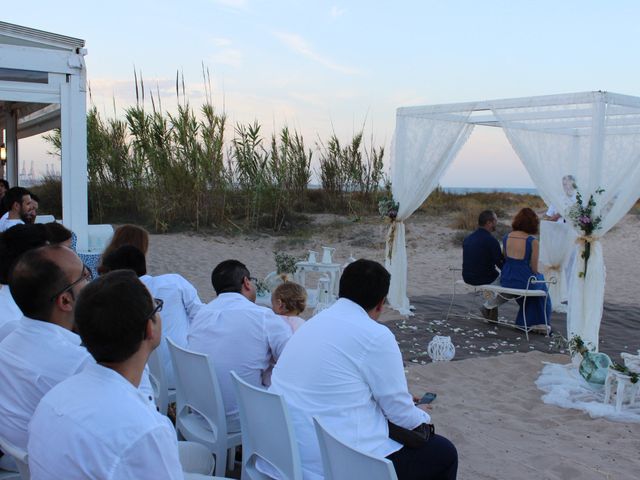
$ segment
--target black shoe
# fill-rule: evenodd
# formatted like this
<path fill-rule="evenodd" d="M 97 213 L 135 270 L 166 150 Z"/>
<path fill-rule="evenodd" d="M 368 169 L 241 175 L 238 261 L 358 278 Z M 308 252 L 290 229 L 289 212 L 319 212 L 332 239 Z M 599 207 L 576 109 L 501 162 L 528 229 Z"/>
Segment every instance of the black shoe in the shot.
<path fill-rule="evenodd" d="M 489 309 L 483 306 L 479 309 L 483 317 L 488 320 L 493 321 L 498 321 L 498 308 L 496 307 L 492 309 Z"/>

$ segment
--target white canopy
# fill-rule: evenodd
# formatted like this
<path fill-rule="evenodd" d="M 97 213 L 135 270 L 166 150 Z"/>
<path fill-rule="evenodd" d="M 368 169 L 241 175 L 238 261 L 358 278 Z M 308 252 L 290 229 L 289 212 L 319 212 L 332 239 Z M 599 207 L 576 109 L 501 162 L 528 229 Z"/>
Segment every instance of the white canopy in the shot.
<path fill-rule="evenodd" d="M 562 177 L 572 175 L 585 202 L 593 195 L 595 200 L 594 215 L 603 217 L 600 227 L 590 238 L 583 238 L 584 233 L 571 223 L 581 240 L 576 247 L 582 255 L 588 239 L 591 251 L 586 276 L 579 276 L 584 270 L 584 260 L 578 255 L 573 267 L 569 293 L 568 336 L 579 335 L 597 349 L 604 294 L 605 272 L 600 238 L 625 215 L 640 196 L 640 98 L 599 91 L 593 92 L 430 106 L 398 108 L 394 141 L 391 151 L 392 193 L 401 206 L 396 223 L 391 226 L 387 240 L 387 267 L 392 275 L 389 297 L 390 304 L 404 314 L 410 314 L 410 305 L 406 293 L 407 270 L 404 222 L 429 195 L 469 136 L 474 125 L 501 126 L 546 203 L 556 205 L 566 218 L 570 207 L 562 186 Z M 595 192 L 604 189 L 600 195 Z"/>
<path fill-rule="evenodd" d="M 0 21 L 0 128 L 6 131 L 6 177 L 12 186 L 18 185 L 18 139 L 36 135 L 58 127 L 61 131 L 62 144 L 61 153 L 63 223 L 77 235 L 79 251 L 88 249 L 87 225 L 88 221 L 86 115 L 86 76 L 84 40 L 60 35 L 11 24 Z"/>

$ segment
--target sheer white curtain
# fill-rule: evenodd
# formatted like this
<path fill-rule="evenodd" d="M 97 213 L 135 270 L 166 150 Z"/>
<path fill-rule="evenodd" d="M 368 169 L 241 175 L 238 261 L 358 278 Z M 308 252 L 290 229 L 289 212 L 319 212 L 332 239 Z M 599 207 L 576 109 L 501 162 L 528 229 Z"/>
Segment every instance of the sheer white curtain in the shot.
<path fill-rule="evenodd" d="M 573 253 L 575 245 L 576 234 L 574 229 L 570 225 L 563 222 L 542 221 L 540 225 L 540 245 L 539 262 L 546 279 L 556 278 L 556 284 L 549 284 L 549 292 L 552 302 L 553 311 L 567 313 L 566 304 L 562 302 L 567 300 L 567 277 L 566 272 L 569 260 L 573 258 Z"/>
<path fill-rule="evenodd" d="M 557 207 L 566 218 L 571 205 L 562 187 L 562 177 L 572 175 L 585 204 L 592 194 L 597 204 L 593 213 L 602 217 L 601 227 L 591 236 L 587 274 L 583 278 L 585 241 L 582 231 L 567 217 L 567 224 L 572 227 L 579 238 L 575 246 L 576 254 L 569 282 L 567 323 L 568 337 L 579 335 L 597 349 L 604 297 L 605 273 L 603 253 L 600 238 L 626 214 L 640 195 L 640 132 L 636 126 L 640 113 L 640 107 L 616 105 L 609 100 L 606 92 L 594 92 L 590 102 L 557 106 L 530 106 L 515 108 L 494 108 L 494 112 L 514 149 L 519 156 L 545 201 Z M 594 193 L 599 189 L 605 189 L 601 195 Z"/>
<path fill-rule="evenodd" d="M 407 263 L 404 222 L 425 200 L 437 185 L 444 172 L 465 142 L 473 129 L 473 125 L 467 123 L 470 111 L 458 113 L 445 119 L 424 118 L 398 113 L 394 138 L 391 150 L 391 176 L 393 198 L 400 204 L 397 219 L 391 225 L 387 234 L 385 257 L 386 268 L 391 274 L 391 283 L 388 298 L 390 305 L 404 315 L 410 315 L 410 304 L 407 295 Z"/>

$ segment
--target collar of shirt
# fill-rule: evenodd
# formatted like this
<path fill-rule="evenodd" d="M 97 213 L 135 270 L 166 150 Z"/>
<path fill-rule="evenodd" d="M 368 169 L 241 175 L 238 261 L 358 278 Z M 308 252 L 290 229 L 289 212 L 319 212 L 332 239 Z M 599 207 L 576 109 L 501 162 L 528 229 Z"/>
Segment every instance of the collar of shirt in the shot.
<path fill-rule="evenodd" d="M 146 396 L 126 378 L 111 368 L 105 367 L 97 363 L 93 363 L 84 368 L 84 373 L 97 379 L 103 384 L 107 385 L 108 384 L 112 385 L 118 389 L 123 390 L 139 398 L 145 406 L 150 406 L 155 412 L 155 405 L 148 401 Z M 105 391 L 111 391 L 105 388 Z"/>
<path fill-rule="evenodd" d="M 211 304 L 216 305 L 235 305 L 233 304 L 241 305 L 244 307 L 256 306 L 256 304 L 248 299 L 240 293 L 234 292 L 227 292 L 219 294 L 214 300 L 212 300 Z"/>
<path fill-rule="evenodd" d="M 81 340 L 78 334 L 56 324 L 24 316 L 21 322 L 21 328 L 29 332 L 36 333 L 40 335 L 54 335 L 60 337 L 74 345 L 81 346 Z"/>

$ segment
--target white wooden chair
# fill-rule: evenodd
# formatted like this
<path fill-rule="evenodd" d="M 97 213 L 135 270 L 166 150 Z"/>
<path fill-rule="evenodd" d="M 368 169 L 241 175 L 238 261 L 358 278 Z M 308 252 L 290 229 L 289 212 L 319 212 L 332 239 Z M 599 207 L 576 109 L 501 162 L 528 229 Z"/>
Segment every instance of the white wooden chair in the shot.
<path fill-rule="evenodd" d="M 241 426 L 243 434 L 242 479 L 262 480 L 273 478 L 260 470 L 276 470 L 278 478 L 289 480 L 302 480 L 302 468 L 297 444 L 292 424 L 285 401 L 282 396 L 251 385 L 242 380 L 235 372 L 231 372 L 239 406 Z M 259 458 L 269 463 L 268 467 L 262 465 Z"/>
<path fill-rule="evenodd" d="M 203 444 L 209 448 L 216 457 L 215 476 L 224 476 L 227 463 L 230 470 L 234 468 L 234 457 L 235 447 L 242 443 L 242 437 L 240 432 L 228 433 L 224 406 L 218 381 L 214 370 L 211 366 L 207 355 L 189 351 L 178 346 L 167 337 L 176 379 L 177 388 L 176 427 L 179 433 L 187 440 Z"/>
<path fill-rule="evenodd" d="M 397 476 L 392 462 L 385 458 L 379 458 L 357 450 L 343 443 L 323 428 L 317 417 L 313 417 L 314 424 L 320 447 L 325 480 L 351 480 L 356 479 L 379 480 L 397 480 Z"/>

